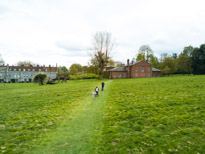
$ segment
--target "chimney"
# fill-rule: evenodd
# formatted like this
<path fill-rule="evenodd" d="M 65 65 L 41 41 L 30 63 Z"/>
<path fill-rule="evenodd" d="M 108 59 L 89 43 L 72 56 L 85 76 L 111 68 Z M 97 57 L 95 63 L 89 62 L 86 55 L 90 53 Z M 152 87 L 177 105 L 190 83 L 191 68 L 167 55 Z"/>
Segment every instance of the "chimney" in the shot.
<path fill-rule="evenodd" d="M 51 65 L 48 66 L 51 67 Z"/>
<path fill-rule="evenodd" d="M 129 66 L 129 59 L 127 59 L 127 66 Z"/>
<path fill-rule="evenodd" d="M 36 66 L 39 67 L 39 65 Z"/>
<path fill-rule="evenodd" d="M 133 59 L 131 63 L 133 66 Z"/>

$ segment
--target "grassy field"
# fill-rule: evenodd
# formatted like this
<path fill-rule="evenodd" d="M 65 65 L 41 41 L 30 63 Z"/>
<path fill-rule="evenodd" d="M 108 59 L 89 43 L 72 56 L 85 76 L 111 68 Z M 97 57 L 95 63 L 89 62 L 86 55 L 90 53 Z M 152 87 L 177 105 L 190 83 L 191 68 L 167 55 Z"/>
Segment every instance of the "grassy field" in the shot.
<path fill-rule="evenodd" d="M 104 153 L 205 153 L 205 76 L 179 76 L 177 77 L 151 78 L 145 79 L 115 80 L 109 90 L 110 94 L 108 100 L 107 99 L 106 112 L 104 116 L 103 135 L 101 147 L 101 152 Z"/>
<path fill-rule="evenodd" d="M 105 82 L 105 92 L 100 92 L 100 96 L 93 100 L 92 96 L 87 94 L 92 92 L 95 86 L 100 84 L 101 81 L 97 80 L 71 81 L 62 84 L 41 86 L 34 84 L 7 84 L 0 89 L 0 153 L 204 153 L 205 145 L 205 76 L 178 76 L 172 77 L 137 79 L 110 80 Z"/>
<path fill-rule="evenodd" d="M 65 84 L 52 85 L 40 86 L 37 84 L 6 84 L 6 86 L 0 89 L 0 152 L 11 153 L 27 153 L 37 147 L 42 142 L 49 142 L 49 134 L 54 133 L 56 129 L 60 127 L 63 122 L 72 114 L 72 110 L 81 103 L 84 98 L 89 96 L 86 93 L 94 91 L 94 87 L 98 84 L 100 84 L 100 81 L 94 80 L 90 80 L 86 81 L 70 81 Z"/>

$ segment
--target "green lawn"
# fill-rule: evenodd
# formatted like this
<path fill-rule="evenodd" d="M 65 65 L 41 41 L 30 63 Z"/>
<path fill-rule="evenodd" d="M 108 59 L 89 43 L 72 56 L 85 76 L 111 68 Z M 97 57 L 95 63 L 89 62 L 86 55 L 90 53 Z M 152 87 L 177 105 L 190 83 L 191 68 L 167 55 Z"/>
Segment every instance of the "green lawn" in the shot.
<path fill-rule="evenodd" d="M 7 84 L 1 88 L 2 84 L 0 86 L 0 153 L 204 153 L 205 145 L 205 76 L 178 76 L 174 77 L 131 79 L 107 80 L 104 92 L 100 92 L 100 96 L 93 100 L 93 96 L 87 94 L 93 92 L 95 86 L 100 85 L 101 81 L 97 80 L 71 81 L 55 85 L 40 86 L 36 84 Z"/>
<path fill-rule="evenodd" d="M 205 147 L 205 76 L 180 76 L 176 77 L 169 77 L 157 78 L 141 79 L 115 80 L 109 90 L 111 94 L 107 100 L 106 111 L 104 118 L 103 131 L 103 137 L 101 147 L 101 152 L 106 153 L 204 153 Z"/>

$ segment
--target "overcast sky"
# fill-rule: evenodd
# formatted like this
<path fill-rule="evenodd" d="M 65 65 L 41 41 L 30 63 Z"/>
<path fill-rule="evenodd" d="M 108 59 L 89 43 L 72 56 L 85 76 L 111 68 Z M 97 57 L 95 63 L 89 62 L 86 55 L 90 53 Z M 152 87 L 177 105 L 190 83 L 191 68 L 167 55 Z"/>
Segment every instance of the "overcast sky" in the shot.
<path fill-rule="evenodd" d="M 89 49 L 91 46 L 91 38 L 94 33 L 98 31 L 105 31 L 110 32 L 117 42 L 117 46 L 112 56 L 114 60 L 125 62 L 127 58 L 131 59 L 136 56 L 138 50 L 141 45 L 150 45 L 155 55 L 159 56 L 163 52 L 171 53 L 180 53 L 185 46 L 191 45 L 196 47 L 205 42 L 205 0 L 0 0 L 0 53 L 5 62 L 11 65 L 15 64 L 19 61 L 29 60 L 35 63 L 50 65 L 54 65 L 57 63 L 59 67 L 64 65 L 68 67 L 74 63 L 79 63 L 85 66 L 89 61 Z"/>

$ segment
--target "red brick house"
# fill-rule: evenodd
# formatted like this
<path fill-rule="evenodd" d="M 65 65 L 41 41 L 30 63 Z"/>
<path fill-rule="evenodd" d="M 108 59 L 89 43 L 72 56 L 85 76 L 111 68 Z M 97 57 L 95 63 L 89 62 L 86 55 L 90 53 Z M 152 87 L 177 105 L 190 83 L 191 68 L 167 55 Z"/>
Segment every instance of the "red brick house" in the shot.
<path fill-rule="evenodd" d="M 163 76 L 163 73 L 158 69 L 152 67 L 152 65 L 145 61 L 145 60 L 133 62 L 130 64 L 128 58 L 127 63 L 127 65 L 123 67 L 118 67 L 112 68 L 106 71 L 110 72 L 110 76 L 109 77 L 110 79 L 125 78 L 138 78 L 155 77 L 159 77 Z"/>

